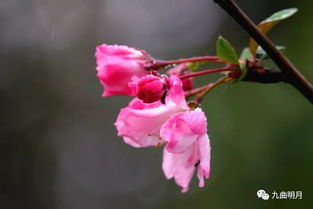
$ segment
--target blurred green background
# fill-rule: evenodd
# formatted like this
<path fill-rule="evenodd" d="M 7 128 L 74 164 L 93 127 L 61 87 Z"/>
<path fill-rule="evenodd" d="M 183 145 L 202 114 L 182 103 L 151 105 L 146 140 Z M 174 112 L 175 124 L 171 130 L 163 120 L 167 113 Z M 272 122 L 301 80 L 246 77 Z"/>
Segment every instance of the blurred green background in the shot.
<path fill-rule="evenodd" d="M 192 1 L 184 0 L 87 0 L 1 0 L 0 5 L 0 67 L 0 117 L 0 209 L 122 209 L 155 208 L 174 209 L 197 208 L 202 209 L 257 208 L 312 208 L 313 184 L 313 169 L 312 165 L 313 149 L 313 110 L 311 104 L 289 85 L 283 84 L 265 85 L 245 82 L 226 88 L 221 86 L 208 95 L 202 108 L 207 112 L 212 149 L 212 162 L 211 177 L 203 189 L 197 188 L 195 178 L 188 194 L 182 194 L 172 180 L 166 181 L 161 170 L 161 150 L 153 148 L 137 149 L 128 146 L 117 136 L 113 124 L 120 108 L 126 106 L 129 98 L 123 97 L 101 98 L 102 88 L 96 77 L 94 53 L 95 46 L 102 43 L 115 44 L 124 44 L 144 49 L 155 57 L 166 59 L 214 54 L 215 40 L 220 33 L 240 50 L 247 44 L 247 34 L 221 9 L 211 1 L 205 0 Z M 313 81 L 312 61 L 313 35 L 313 1 L 299 1 L 293 0 L 259 1 L 237 0 L 256 23 L 282 8 L 298 7 L 300 11 L 296 15 L 277 26 L 269 35 L 276 44 L 288 46 L 285 53 L 308 78 Z M 268 192 L 303 191 L 303 200 L 274 200 L 264 201 L 256 197 L 257 189 L 263 189 Z M 214 79 L 209 76 L 203 79 Z"/>

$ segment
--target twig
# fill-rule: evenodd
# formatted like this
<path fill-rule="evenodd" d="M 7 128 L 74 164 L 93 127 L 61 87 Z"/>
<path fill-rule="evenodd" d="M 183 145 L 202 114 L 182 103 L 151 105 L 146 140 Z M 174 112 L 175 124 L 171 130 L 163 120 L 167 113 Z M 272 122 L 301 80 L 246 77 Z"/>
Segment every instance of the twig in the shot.
<path fill-rule="evenodd" d="M 213 83 L 212 83 L 208 85 L 207 85 L 206 89 L 204 89 L 201 93 L 197 95 L 194 102 L 198 105 L 202 102 L 203 98 L 205 97 L 208 92 L 209 92 L 214 88 L 219 85 L 232 80 L 234 79 L 229 77 L 225 76 L 227 77 L 223 77 L 219 79 Z"/>
<path fill-rule="evenodd" d="M 197 62 L 212 62 L 221 63 L 225 63 L 224 61 L 220 60 L 220 58 L 216 56 L 198 56 L 200 57 L 183 58 L 175 60 L 155 60 L 151 63 L 150 63 L 145 67 L 151 70 L 157 70 L 164 67 L 169 65 L 186 63 Z"/>
<path fill-rule="evenodd" d="M 218 4 L 236 20 L 249 34 L 267 53 L 269 56 L 277 65 L 285 75 L 286 81 L 291 84 L 296 88 L 313 104 L 313 87 L 311 83 L 305 79 L 305 78 L 293 64 L 279 51 L 271 41 L 271 40 L 266 37 L 257 27 L 252 21 L 240 8 L 233 0 L 213 0 Z"/>
<path fill-rule="evenodd" d="M 224 67 L 218 68 L 210 69 L 197 72 L 193 73 L 185 74 L 180 76 L 180 79 L 186 79 L 191 77 L 195 77 L 197 76 L 209 74 L 213 73 L 222 72 L 235 70 L 239 68 L 239 66 L 235 65 L 229 65 Z"/>
<path fill-rule="evenodd" d="M 243 79 L 242 81 L 246 81 L 262 83 L 271 83 L 286 82 L 286 77 L 284 73 L 276 71 L 274 71 L 270 69 L 264 69 L 258 70 L 260 69 L 249 68 L 249 69 L 246 75 Z"/>
<path fill-rule="evenodd" d="M 203 91 L 207 89 L 208 87 L 208 85 L 212 85 L 211 82 L 210 84 L 200 87 L 187 91 L 185 91 L 185 96 L 187 100 L 190 96 L 191 97 L 194 96 Z"/>

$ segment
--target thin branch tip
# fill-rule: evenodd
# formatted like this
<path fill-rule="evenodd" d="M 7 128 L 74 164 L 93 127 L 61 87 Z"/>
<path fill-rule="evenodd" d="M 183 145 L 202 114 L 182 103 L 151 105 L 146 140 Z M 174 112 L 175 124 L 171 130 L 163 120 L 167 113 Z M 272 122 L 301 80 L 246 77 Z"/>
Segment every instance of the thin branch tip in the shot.
<path fill-rule="evenodd" d="M 313 104 L 313 86 L 301 73 L 288 59 L 288 58 L 281 53 L 275 46 L 270 39 L 265 36 L 257 27 L 254 23 L 241 9 L 234 0 L 212 0 L 216 3 L 226 11 L 233 19 L 237 21 L 255 41 L 266 51 L 269 56 L 276 64 L 281 70 L 284 75 L 285 82 L 287 82 L 296 88 L 304 96 Z"/>

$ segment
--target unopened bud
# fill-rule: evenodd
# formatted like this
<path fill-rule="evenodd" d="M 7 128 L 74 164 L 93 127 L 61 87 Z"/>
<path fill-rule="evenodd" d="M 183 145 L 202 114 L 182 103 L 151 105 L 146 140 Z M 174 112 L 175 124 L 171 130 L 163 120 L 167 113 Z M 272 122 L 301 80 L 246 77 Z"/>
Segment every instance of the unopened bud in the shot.
<path fill-rule="evenodd" d="M 161 100 L 164 95 L 166 91 L 166 85 L 164 80 L 165 79 L 154 75 L 146 75 L 139 80 L 137 90 L 137 97 L 142 100 L 146 103 L 152 103 Z"/>

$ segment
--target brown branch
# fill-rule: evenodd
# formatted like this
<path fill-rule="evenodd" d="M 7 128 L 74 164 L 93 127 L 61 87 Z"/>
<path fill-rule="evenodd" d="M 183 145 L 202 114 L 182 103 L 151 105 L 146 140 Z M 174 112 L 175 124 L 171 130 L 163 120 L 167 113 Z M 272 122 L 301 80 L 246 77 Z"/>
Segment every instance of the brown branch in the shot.
<path fill-rule="evenodd" d="M 264 69 L 260 70 L 256 68 L 250 68 L 245 76 L 242 81 L 256 82 L 261 83 L 270 83 L 287 82 L 286 77 L 284 73 L 271 70 L 272 69 Z"/>
<path fill-rule="evenodd" d="M 313 105 L 313 87 L 311 83 L 305 79 L 305 78 L 293 64 L 279 51 L 271 41 L 271 40 L 266 37 L 257 27 L 252 21 L 240 8 L 233 0 L 213 0 L 218 4 L 238 22 L 249 34 L 267 53 L 269 56 L 276 64 L 281 70 L 284 75 L 285 82 L 289 83 L 299 90 Z"/>

